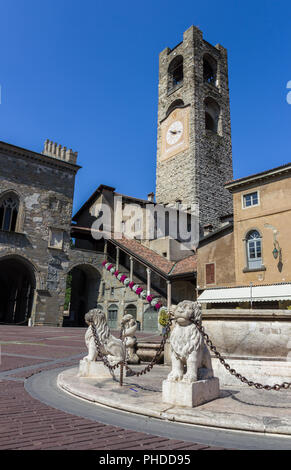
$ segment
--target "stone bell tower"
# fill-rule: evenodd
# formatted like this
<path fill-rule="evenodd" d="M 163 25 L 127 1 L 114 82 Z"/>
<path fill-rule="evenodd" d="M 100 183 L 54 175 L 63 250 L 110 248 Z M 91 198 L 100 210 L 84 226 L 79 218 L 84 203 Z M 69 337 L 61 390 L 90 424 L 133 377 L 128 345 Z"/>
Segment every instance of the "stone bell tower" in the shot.
<path fill-rule="evenodd" d="M 220 217 L 232 213 L 232 200 L 230 194 L 224 188 L 224 183 L 232 179 L 232 157 L 227 55 L 226 50 L 220 45 L 213 46 L 204 40 L 202 33 L 197 27 L 192 26 L 183 34 L 183 41 L 172 49 L 167 48 L 160 53 L 159 62 L 159 89 L 156 186 L 156 199 L 158 203 L 170 205 L 180 202 L 188 207 L 199 203 L 199 217 L 200 229 L 209 224 L 218 227 L 221 222 Z"/>

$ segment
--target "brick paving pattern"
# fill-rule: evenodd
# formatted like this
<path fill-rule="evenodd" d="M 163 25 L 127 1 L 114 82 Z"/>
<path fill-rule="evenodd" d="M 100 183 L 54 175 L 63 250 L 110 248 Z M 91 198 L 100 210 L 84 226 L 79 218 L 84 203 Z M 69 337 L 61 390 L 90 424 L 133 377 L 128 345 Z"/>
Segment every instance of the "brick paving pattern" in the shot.
<path fill-rule="evenodd" d="M 1 353 L 0 376 L 0 450 L 115 450 L 220 450 L 221 448 L 166 438 L 129 430 L 116 426 L 107 425 L 69 414 L 46 405 L 31 397 L 24 389 L 24 381 L 33 374 L 65 365 L 69 367 L 78 363 L 78 354 L 87 354 L 84 342 L 84 329 L 76 328 L 58 328 L 14 326 L 0 325 L 0 341 Z M 150 336 L 139 333 L 137 337 Z"/>

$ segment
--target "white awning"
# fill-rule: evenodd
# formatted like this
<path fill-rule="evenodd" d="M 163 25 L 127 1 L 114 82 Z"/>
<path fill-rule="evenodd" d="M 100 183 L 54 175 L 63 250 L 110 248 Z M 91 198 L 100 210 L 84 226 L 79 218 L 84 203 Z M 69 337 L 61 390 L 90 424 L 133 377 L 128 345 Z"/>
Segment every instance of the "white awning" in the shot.
<path fill-rule="evenodd" d="M 239 302 L 250 302 L 251 299 L 253 302 L 266 301 L 274 301 L 291 300 L 291 283 L 287 284 L 278 284 L 259 286 L 254 286 L 226 288 L 221 288 L 205 289 L 201 295 L 196 299 L 201 303 L 216 303 Z"/>

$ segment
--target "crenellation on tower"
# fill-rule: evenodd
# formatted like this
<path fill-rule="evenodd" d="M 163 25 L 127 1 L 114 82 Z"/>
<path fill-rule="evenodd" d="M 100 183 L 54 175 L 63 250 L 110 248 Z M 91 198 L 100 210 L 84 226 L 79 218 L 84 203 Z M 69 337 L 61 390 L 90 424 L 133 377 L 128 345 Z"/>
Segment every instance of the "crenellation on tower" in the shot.
<path fill-rule="evenodd" d="M 67 149 L 67 147 L 63 146 L 48 139 L 45 140 L 43 154 L 48 156 L 66 161 L 70 163 L 76 164 L 78 153 L 79 152 L 73 152 L 72 149 Z"/>

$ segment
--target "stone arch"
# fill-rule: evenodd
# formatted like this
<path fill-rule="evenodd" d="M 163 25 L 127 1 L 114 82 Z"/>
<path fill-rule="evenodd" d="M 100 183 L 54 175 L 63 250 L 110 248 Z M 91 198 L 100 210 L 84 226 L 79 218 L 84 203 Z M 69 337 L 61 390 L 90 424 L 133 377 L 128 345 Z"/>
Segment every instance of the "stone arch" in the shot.
<path fill-rule="evenodd" d="M 86 325 L 84 318 L 86 313 L 90 310 L 97 307 L 97 302 L 101 278 L 99 270 L 93 265 L 86 263 L 76 263 L 67 270 L 66 300 L 64 301 L 69 305 L 65 305 L 65 309 L 68 308 L 69 312 L 69 317 L 64 320 L 64 326 L 76 326 L 81 327 Z"/>
<path fill-rule="evenodd" d="M 136 320 L 137 316 L 137 308 L 135 304 L 131 303 L 127 305 L 124 310 L 124 315 L 128 314 L 132 315 Z"/>
<path fill-rule="evenodd" d="M 175 101 L 171 103 L 171 104 L 168 108 L 166 113 L 166 117 L 170 115 L 173 110 L 177 108 L 184 107 L 184 101 L 181 99 L 176 99 Z"/>
<path fill-rule="evenodd" d="M 33 313 L 35 305 L 35 292 L 37 287 L 38 279 L 34 265 L 25 257 L 11 254 L 0 257 L 0 323 L 27 324 Z"/>

